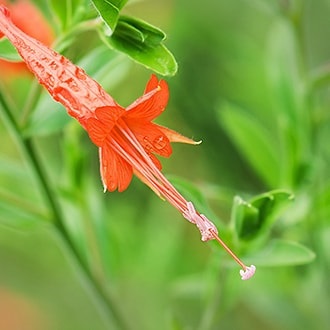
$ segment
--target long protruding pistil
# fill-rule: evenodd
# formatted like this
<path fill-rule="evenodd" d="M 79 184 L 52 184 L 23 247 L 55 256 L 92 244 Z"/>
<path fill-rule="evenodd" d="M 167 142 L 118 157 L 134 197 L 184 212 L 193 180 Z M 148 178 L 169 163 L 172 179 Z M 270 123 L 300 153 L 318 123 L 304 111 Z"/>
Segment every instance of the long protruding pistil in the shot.
<path fill-rule="evenodd" d="M 254 274 L 256 270 L 256 268 L 254 265 L 248 266 L 245 265 L 235 254 L 221 239 L 217 234 L 216 232 L 212 231 L 211 232 L 212 234 L 214 239 L 220 244 L 233 259 L 240 265 L 242 269 L 240 272 L 240 273 L 242 280 L 246 280 L 252 277 Z"/>
<path fill-rule="evenodd" d="M 242 269 L 240 273 L 242 280 L 246 280 L 252 277 L 256 271 L 256 267 L 253 265 L 249 266 L 249 267 L 244 264 L 232 251 L 221 239 L 218 234 L 218 232 L 214 224 L 204 215 L 197 213 L 192 202 L 187 202 L 187 208 L 183 215 L 186 219 L 197 226 L 201 233 L 203 242 L 211 239 L 215 239 L 227 252 L 240 266 Z"/>
<path fill-rule="evenodd" d="M 129 163 L 133 165 L 140 178 L 153 189 L 154 192 L 168 200 L 171 204 L 181 212 L 185 219 L 196 225 L 200 232 L 202 237 L 202 241 L 207 241 L 213 239 L 217 240 L 220 245 L 227 251 L 240 266 L 243 269 L 239 272 L 243 280 L 249 279 L 254 273 L 257 268 L 253 265 L 249 267 L 244 264 L 229 248 L 220 238 L 216 226 L 204 215 L 197 212 L 192 202 L 187 202 L 184 197 L 180 194 L 162 174 L 152 161 L 134 135 L 127 126 L 123 120 L 120 127 L 120 134 L 114 131 L 112 134 L 114 138 L 111 142 L 114 149 L 119 154 Z M 122 146 L 127 142 L 132 144 L 135 148 L 130 148 L 128 153 Z"/>
<path fill-rule="evenodd" d="M 226 251 L 241 267 L 244 270 L 246 270 L 247 267 L 234 253 L 222 240 L 214 231 L 211 231 L 213 237 Z"/>

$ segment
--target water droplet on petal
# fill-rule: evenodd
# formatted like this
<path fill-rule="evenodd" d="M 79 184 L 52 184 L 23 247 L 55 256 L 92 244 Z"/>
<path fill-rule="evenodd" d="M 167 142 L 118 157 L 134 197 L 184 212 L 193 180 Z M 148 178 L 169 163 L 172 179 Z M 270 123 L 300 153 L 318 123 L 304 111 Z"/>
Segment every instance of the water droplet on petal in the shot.
<path fill-rule="evenodd" d="M 41 56 L 41 61 L 46 62 L 44 63 L 48 63 L 49 62 L 49 58 L 48 58 L 45 56 Z"/>
<path fill-rule="evenodd" d="M 148 137 L 146 135 L 143 139 L 144 144 L 144 148 L 147 153 L 151 153 L 153 149 L 152 146 L 152 145 Z"/>
<path fill-rule="evenodd" d="M 49 73 L 47 72 L 46 71 L 44 76 L 45 78 L 45 86 L 47 86 L 51 88 L 53 88 L 55 84 L 55 80 L 53 76 Z"/>
<path fill-rule="evenodd" d="M 49 65 L 52 70 L 57 70 L 58 66 L 58 64 L 54 61 L 52 61 Z"/>
<path fill-rule="evenodd" d="M 153 146 L 158 150 L 161 150 L 166 146 L 167 142 L 164 136 L 162 135 L 160 135 L 156 137 L 153 142 Z"/>
<path fill-rule="evenodd" d="M 54 99 L 60 102 L 66 106 L 67 107 L 73 109 L 79 109 L 82 107 L 81 106 L 77 101 L 74 96 L 73 97 L 69 90 L 66 89 L 61 87 L 56 87 L 53 92 L 54 93 L 53 95 Z"/>
<path fill-rule="evenodd" d="M 66 82 L 69 88 L 74 91 L 77 92 L 79 91 L 79 88 L 76 81 L 73 78 L 69 78 Z"/>
<path fill-rule="evenodd" d="M 86 80 L 86 75 L 84 71 L 80 68 L 77 67 L 75 71 L 75 75 L 78 79 L 82 80 Z"/>
<path fill-rule="evenodd" d="M 60 63 L 64 65 L 65 65 L 69 62 L 68 61 L 65 57 L 61 55 L 60 58 Z"/>

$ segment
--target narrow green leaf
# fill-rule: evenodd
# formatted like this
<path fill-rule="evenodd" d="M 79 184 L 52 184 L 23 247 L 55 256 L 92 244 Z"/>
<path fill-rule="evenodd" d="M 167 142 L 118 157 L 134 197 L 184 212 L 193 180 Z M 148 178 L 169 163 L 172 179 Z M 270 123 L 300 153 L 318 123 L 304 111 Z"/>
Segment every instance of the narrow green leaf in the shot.
<path fill-rule="evenodd" d="M 68 16 L 67 18 L 68 12 L 67 14 L 68 9 L 68 6 L 71 1 L 69 0 L 59 1 L 53 0 L 49 0 L 52 11 L 54 13 L 58 20 L 59 24 L 61 27 L 62 28 L 67 26 Z"/>
<path fill-rule="evenodd" d="M 291 24 L 281 16 L 279 19 L 275 20 L 269 30 L 268 43 L 266 48 L 267 72 L 272 93 L 271 95 L 273 103 L 277 111 L 281 111 L 283 115 L 296 125 L 302 115 L 301 110 L 302 103 L 304 99 L 303 96 L 303 84 L 304 80 L 301 76 L 299 66 L 299 59 L 298 42 L 296 38 L 295 32 Z"/>
<path fill-rule="evenodd" d="M 22 60 L 15 48 L 8 40 L 9 39 L 3 39 L 1 40 L 0 41 L 0 58 L 4 58 L 3 59 L 15 62 L 21 62 Z"/>
<path fill-rule="evenodd" d="M 246 261 L 247 263 L 252 262 L 258 266 L 286 266 L 299 265 L 306 264 L 312 262 L 315 258 L 315 253 L 311 250 L 305 246 L 299 243 L 291 241 L 283 240 L 272 240 L 262 251 L 252 256 L 249 256 Z"/>
<path fill-rule="evenodd" d="M 124 6 L 128 0 L 91 0 L 99 14 L 106 24 L 109 29 L 113 32 L 117 24 L 117 23 L 119 16 L 120 11 Z"/>
<path fill-rule="evenodd" d="M 53 0 L 49 0 L 50 6 L 52 11 L 56 16 L 58 20 L 60 27 L 64 30 L 71 25 L 74 19 L 80 16 L 82 16 L 82 11 L 83 7 L 82 0 L 67 0 L 61 1 Z"/>
<path fill-rule="evenodd" d="M 220 120 L 221 124 L 237 146 L 240 152 L 243 154 L 259 176 L 271 187 L 275 187 L 279 181 L 279 175 L 280 161 L 277 150 L 276 151 L 275 139 L 266 128 L 262 124 L 258 119 L 253 117 L 242 109 L 232 104 L 227 103 L 219 110 Z"/>
<path fill-rule="evenodd" d="M 248 201 L 244 201 L 241 197 L 235 197 L 232 212 L 232 222 L 234 225 L 235 230 L 239 238 L 245 240 L 251 240 L 270 230 L 272 224 L 277 218 L 282 210 L 291 203 L 294 197 L 290 192 L 283 190 L 275 190 L 257 196 Z"/>
<path fill-rule="evenodd" d="M 312 131 L 310 117 L 310 112 L 306 98 L 307 93 L 306 86 L 306 77 L 302 76 L 301 63 L 301 55 L 299 49 L 299 43 L 296 32 L 292 24 L 281 16 L 279 19 L 275 20 L 270 28 L 266 48 L 267 77 L 270 93 L 270 110 L 276 112 L 279 119 L 279 128 L 280 136 L 276 141 L 281 146 L 279 154 L 281 158 L 280 166 L 281 178 L 283 184 L 290 186 L 299 184 L 303 181 L 306 174 L 306 164 L 302 164 L 302 160 L 306 160 L 310 157 L 312 136 Z"/>

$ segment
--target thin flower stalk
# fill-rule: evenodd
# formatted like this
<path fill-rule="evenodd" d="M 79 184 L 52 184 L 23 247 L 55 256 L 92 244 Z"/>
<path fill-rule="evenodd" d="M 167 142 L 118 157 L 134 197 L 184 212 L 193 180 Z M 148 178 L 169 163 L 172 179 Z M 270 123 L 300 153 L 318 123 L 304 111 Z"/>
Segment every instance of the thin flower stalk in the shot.
<path fill-rule="evenodd" d="M 243 280 L 250 278 L 255 272 L 255 266 L 248 267 L 233 253 L 219 237 L 217 228 L 206 216 L 196 211 L 192 202 L 185 199 L 166 178 L 161 171 L 162 166 L 156 155 L 168 157 L 172 154 L 171 142 L 178 142 L 196 145 L 200 143 L 187 138 L 172 130 L 154 123 L 153 120 L 165 110 L 169 96 L 168 86 L 164 80 L 158 80 L 156 76 L 152 75 L 142 96 L 125 109 L 115 102 L 113 98 L 94 80 L 81 69 L 64 57 L 23 32 L 11 22 L 9 12 L 4 6 L 0 6 L 0 38 L 4 34 L 15 47 L 31 71 L 54 99 L 62 104 L 67 110 L 69 115 L 76 119 L 87 132 L 91 140 L 99 149 L 101 179 L 104 187 L 104 191 L 124 191 L 129 185 L 134 174 L 146 184 L 160 197 L 172 204 L 185 218 L 199 229 L 202 241 L 217 240 L 242 268 L 241 275 Z"/>

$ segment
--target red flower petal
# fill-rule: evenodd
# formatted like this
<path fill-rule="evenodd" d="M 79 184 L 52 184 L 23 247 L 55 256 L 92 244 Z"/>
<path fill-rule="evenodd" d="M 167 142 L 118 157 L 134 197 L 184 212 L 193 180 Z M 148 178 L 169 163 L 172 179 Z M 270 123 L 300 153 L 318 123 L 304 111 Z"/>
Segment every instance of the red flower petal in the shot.
<path fill-rule="evenodd" d="M 144 94 L 146 94 L 156 88 L 157 88 L 158 84 L 159 84 L 158 81 L 158 77 L 157 79 L 156 75 L 152 74 L 150 79 L 147 84 L 145 89 Z"/>
<path fill-rule="evenodd" d="M 168 157 L 172 154 L 172 150 L 169 139 L 167 137 L 162 131 L 158 129 L 157 125 L 153 124 L 154 123 L 135 121 L 127 120 L 128 125 L 143 147 L 148 154 L 153 153 L 159 154 L 164 157 Z"/>
<path fill-rule="evenodd" d="M 158 128 L 160 130 L 167 136 L 171 143 L 172 142 L 177 142 L 190 144 L 197 145 L 201 143 L 203 141 L 195 141 L 180 134 L 175 131 L 163 126 L 157 125 L 155 124 Z"/>
<path fill-rule="evenodd" d="M 107 137 L 113 128 L 116 124 L 118 119 L 125 113 L 126 113 L 125 109 L 118 106 L 103 106 L 105 107 L 100 107 L 95 110 L 95 114 L 97 118 L 91 117 L 85 120 L 81 121 L 88 133 L 93 143 L 102 148 Z"/>
<path fill-rule="evenodd" d="M 107 144 L 105 146 L 99 149 L 100 157 L 100 169 L 102 180 L 105 190 L 114 191 L 117 189 L 120 192 L 124 191 L 129 185 L 131 181 L 133 174 L 133 167 L 129 164 L 120 156 Z"/>
<path fill-rule="evenodd" d="M 127 108 L 127 112 L 126 116 L 133 119 L 137 119 L 145 121 L 151 121 L 161 114 L 165 109 L 168 102 L 169 94 L 167 83 L 162 79 L 155 87 L 154 75 L 150 80 L 147 86 L 146 91 L 148 90 L 148 92 L 138 99 L 132 104 Z"/>
<path fill-rule="evenodd" d="M 162 165 L 158 158 L 152 154 L 149 154 L 149 158 L 150 157 L 152 161 L 159 170 L 163 169 L 162 168 Z"/>
<path fill-rule="evenodd" d="M 117 121 L 126 111 L 125 109 L 120 107 L 121 106 L 103 106 L 105 107 L 100 107 L 95 110 L 96 117 L 104 124 L 109 132 L 110 132 L 113 127 L 116 123 Z"/>
<path fill-rule="evenodd" d="M 88 118 L 85 122 L 85 128 L 90 138 L 94 144 L 100 147 L 102 147 L 104 144 L 109 132 L 108 131 L 106 126 L 97 119 L 92 117 Z"/>

